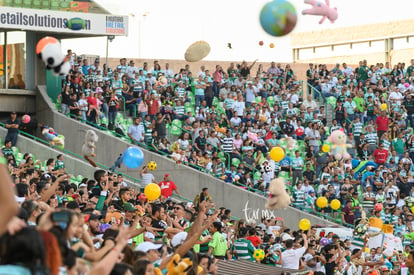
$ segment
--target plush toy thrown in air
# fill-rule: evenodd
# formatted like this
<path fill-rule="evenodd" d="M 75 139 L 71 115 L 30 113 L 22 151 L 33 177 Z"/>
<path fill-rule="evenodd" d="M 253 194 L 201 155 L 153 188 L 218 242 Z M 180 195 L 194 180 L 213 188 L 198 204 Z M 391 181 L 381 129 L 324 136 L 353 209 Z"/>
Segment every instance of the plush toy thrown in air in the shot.
<path fill-rule="evenodd" d="M 374 237 L 380 234 L 382 234 L 382 231 L 381 230 L 377 232 L 368 232 L 369 228 L 372 227 L 377 227 L 369 224 L 371 223 L 367 220 L 366 215 L 366 214 L 363 210 L 361 213 L 361 218 L 356 220 L 354 223 L 355 228 L 354 229 L 353 234 L 362 238 L 367 234 L 368 237 Z"/>
<path fill-rule="evenodd" d="M 69 57 L 65 56 L 61 48 L 61 44 L 56 38 L 47 36 L 38 41 L 36 48 L 36 52 L 39 58 L 44 62 L 47 69 L 52 71 L 55 76 L 63 76 L 68 74 L 71 68 L 69 61 Z"/>
<path fill-rule="evenodd" d="M 286 141 L 286 146 L 288 150 L 293 150 L 295 148 L 296 144 L 296 140 L 291 137 L 289 137 L 281 139 L 281 141 Z"/>
<path fill-rule="evenodd" d="M 283 178 L 275 178 L 270 182 L 269 191 L 269 197 L 266 204 L 266 208 L 274 210 L 282 209 L 288 207 L 291 201 L 290 200 L 289 194 L 287 193 L 285 184 Z"/>
<path fill-rule="evenodd" d="M 98 137 L 94 130 L 87 130 L 86 134 L 85 135 L 85 142 L 82 147 L 82 154 L 84 157 L 92 166 L 97 167 L 96 163 L 92 160 L 91 161 L 90 157 L 95 157 L 96 155 L 94 151 L 96 147 L 96 142 L 98 142 Z"/>
<path fill-rule="evenodd" d="M 193 265 L 192 261 L 188 258 L 181 259 L 181 257 L 177 254 L 175 254 L 172 259 L 167 265 L 168 273 L 166 274 L 171 275 L 180 275 L 187 274 L 187 272 L 191 269 Z"/>
<path fill-rule="evenodd" d="M 248 131 L 247 137 L 252 140 L 253 143 L 257 143 L 258 142 L 258 138 L 256 133 Z"/>
<path fill-rule="evenodd" d="M 312 5 L 312 8 L 303 10 L 302 13 L 304 15 L 316 15 L 323 16 L 321 20 L 320 19 L 319 24 L 322 24 L 327 17 L 333 24 L 338 17 L 338 13 L 336 8 L 330 8 L 330 4 L 329 0 L 325 0 L 325 4 L 315 0 L 305 0 L 304 3 Z"/>
<path fill-rule="evenodd" d="M 43 126 L 43 128 L 41 128 L 41 131 L 44 136 L 51 146 L 56 146 L 57 148 L 62 150 L 64 147 L 64 136 L 62 135 L 60 135 L 54 131 L 54 129 L 47 126 Z"/>
<path fill-rule="evenodd" d="M 345 133 L 339 130 L 337 130 L 332 132 L 330 136 L 328 137 L 327 142 L 333 143 L 332 144 L 331 149 L 331 153 L 335 158 L 337 160 L 346 160 L 351 158 L 347 151 L 347 148 L 351 147 L 351 145 L 347 144 L 347 137 Z"/>
<path fill-rule="evenodd" d="M 272 167 L 269 165 L 268 161 L 263 161 L 261 165 L 260 166 L 260 172 L 263 173 L 267 173 L 272 171 Z"/>

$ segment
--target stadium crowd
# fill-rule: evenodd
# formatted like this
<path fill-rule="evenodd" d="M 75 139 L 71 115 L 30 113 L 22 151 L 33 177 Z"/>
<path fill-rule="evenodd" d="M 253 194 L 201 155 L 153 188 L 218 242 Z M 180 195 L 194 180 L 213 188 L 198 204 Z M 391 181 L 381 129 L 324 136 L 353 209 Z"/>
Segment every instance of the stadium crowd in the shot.
<path fill-rule="evenodd" d="M 412 232 L 413 216 L 404 199 L 413 196 L 412 181 L 414 145 L 412 133 L 414 59 L 408 69 L 401 63 L 392 69 L 386 63 L 369 66 L 363 60 L 355 70 L 344 63 L 329 70 L 323 65 L 310 64 L 307 73 L 308 95 L 303 99 L 301 84 L 288 64 L 285 68 L 275 63 L 265 70 L 261 65 L 256 73 L 251 72 L 253 64 L 232 65 L 225 71 L 218 64 L 212 74 L 202 66 L 197 74 L 187 66 L 176 73 L 154 61 L 152 69 L 145 63 L 138 69 L 132 60 L 128 65 L 124 58 L 114 70 L 100 67 L 99 60 L 93 65 L 72 55 L 73 71 L 65 78 L 59 99 L 61 112 L 100 125 L 106 120 L 108 129 L 116 128 L 117 114 L 123 107 L 133 121 L 126 132 L 132 142 L 169 156 L 179 163 L 188 164 L 241 187 L 265 192 L 273 177 L 284 177 L 294 206 L 312 213 L 321 212 L 340 219 L 343 223 L 351 225 L 360 218 L 363 211 L 392 225 L 395 235 L 403 238 L 404 251 L 395 251 L 391 257 L 384 256 L 380 247 L 366 251 L 366 242 L 358 247 L 353 246 L 350 239 L 341 239 L 332 232 L 328 232 L 329 243 L 321 246 L 315 226 L 304 232 L 286 228 L 280 218 L 265 219 L 258 223 L 232 220 L 230 210 L 215 207 L 207 189 L 200 190 L 193 203 L 176 203 L 169 199 L 174 188 L 169 184 L 170 194 L 155 203 L 148 203 L 140 192 L 124 186 L 117 177 L 100 169 L 79 185 L 70 184 L 65 171 L 49 162 L 48 170 L 40 173 L 29 160 L 13 164 L 13 138 L 7 138 L 3 151 L 9 171 L 12 175 L 21 209 L 18 216 L 9 223 L 1 240 L 0 268 L 11 268 L 12 272 L 24 268 L 34 273 L 49 269 L 51 273 L 86 274 L 152 274 L 155 266 L 165 271 L 173 253 L 192 259 L 194 274 L 208 274 L 216 274 L 216 260 L 245 259 L 254 261 L 253 254 L 257 247 L 264 249 L 266 256 L 261 262 L 285 268 L 306 270 L 328 274 L 367 274 L 379 271 L 383 274 L 406 274 L 407 270 L 414 272 L 414 255 L 411 251 L 411 240 L 403 236 Z M 337 160 L 321 148 L 332 131 L 341 129 L 349 136 L 351 160 Z M 330 201 L 338 198 L 343 205 L 337 213 L 328 207 L 319 210 L 315 203 L 316 198 L 325 196 Z M 285 158 L 277 164 L 269 157 L 269 150 L 275 146 L 282 146 L 286 152 Z M 178 140 L 172 140 L 167 128 L 179 125 L 182 130 Z M 287 136 L 297 141 L 297 149 L 287 150 L 285 146 Z M 8 252 L 23 244 L 31 248 L 12 255 Z M 335 104 L 332 121 L 326 116 L 330 104 Z M 371 164 L 356 172 L 357 161 Z M 5 124 L 13 137 L 15 123 Z M 374 209 L 377 203 L 384 205 L 381 211 Z M 60 252 L 50 254 L 50 248 Z M 142 174 L 148 174 L 144 167 Z"/>
<path fill-rule="evenodd" d="M 171 264 L 173 255 L 177 254 L 192 261 L 186 274 L 220 274 L 218 261 L 235 261 L 240 260 L 255 261 L 291 270 L 309 271 L 315 274 L 374 274 L 375 270 L 380 270 L 382 274 L 400 274 L 414 270 L 414 255 L 407 244 L 404 251 L 397 251 L 390 257 L 383 256 L 381 247 L 371 249 L 367 247 L 368 235 L 360 247 L 353 245 L 352 239 L 342 239 L 333 232 L 318 233 L 315 225 L 305 232 L 286 228 L 283 219 L 278 217 L 264 218 L 257 222 L 232 219 L 230 209 L 216 207 L 206 187 L 196 195 L 192 203 L 181 203 L 171 200 L 171 196 L 176 187 L 167 174 L 159 185 L 169 186 L 162 189 L 162 197 L 154 202 L 148 202 L 142 193 L 127 186 L 120 176 L 103 170 L 96 170 L 90 179 L 84 178 L 79 185 L 70 182 L 70 167 L 65 167 L 63 156 L 59 155 L 54 159 L 48 159 L 45 167 L 37 168 L 39 161 L 34 162 L 32 154 L 25 154 L 17 165 L 15 154 L 10 148 L 11 141 L 6 141 L 6 146 L 2 150 L 0 169 L 0 204 L 4 210 L 10 209 L 6 215 L 1 215 L 0 234 L 0 274 L 162 274 L 155 270 L 160 269 L 163 274 L 177 274 Z M 254 259 L 257 249 L 264 250 L 264 258 L 260 260 Z M 328 242 L 322 243 L 322 238 L 326 238 Z M 14 184 L 15 196 L 11 189 Z"/>

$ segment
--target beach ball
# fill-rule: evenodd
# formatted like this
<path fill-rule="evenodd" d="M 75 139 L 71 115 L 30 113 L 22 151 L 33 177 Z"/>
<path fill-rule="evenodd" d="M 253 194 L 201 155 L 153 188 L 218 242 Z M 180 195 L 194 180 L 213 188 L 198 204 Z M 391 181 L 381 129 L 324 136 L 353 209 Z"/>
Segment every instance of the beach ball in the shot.
<path fill-rule="evenodd" d="M 324 246 L 328 245 L 329 243 L 329 239 L 324 237 L 320 239 L 320 244 Z"/>
<path fill-rule="evenodd" d="M 411 212 L 414 213 L 414 206 L 412 207 L 411 208 Z"/>
<path fill-rule="evenodd" d="M 386 103 L 382 103 L 381 106 L 381 110 L 383 111 L 387 110 L 387 104 Z"/>
<path fill-rule="evenodd" d="M 30 122 L 31 118 L 30 116 L 26 114 L 27 115 L 23 115 L 22 120 L 22 122 L 26 124 Z"/>
<path fill-rule="evenodd" d="M 379 203 L 376 203 L 374 207 L 375 211 L 379 212 L 382 211 L 383 207 L 383 204 Z"/>
<path fill-rule="evenodd" d="M 148 169 L 152 171 L 156 169 L 157 167 L 157 166 L 156 162 L 152 161 L 150 161 L 147 165 Z"/>
<path fill-rule="evenodd" d="M 328 201 L 326 197 L 319 197 L 316 201 L 316 205 L 320 208 L 324 208 L 328 205 Z"/>
<path fill-rule="evenodd" d="M 280 147 L 273 147 L 270 152 L 270 158 L 276 162 L 277 162 L 281 161 L 285 156 L 285 154 L 282 148 Z"/>
<path fill-rule="evenodd" d="M 144 193 L 146 197 L 149 201 L 153 201 L 159 198 L 161 194 L 161 190 L 158 184 L 152 183 L 151 183 L 144 187 Z"/>
<path fill-rule="evenodd" d="M 330 151 L 330 146 L 328 144 L 324 144 L 322 147 L 322 151 L 326 153 Z"/>
<path fill-rule="evenodd" d="M 84 19 L 78 18 L 70 18 L 65 24 L 67 28 L 75 31 L 83 29 L 86 27 L 86 21 Z"/>
<path fill-rule="evenodd" d="M 404 87 L 405 86 L 407 88 L 411 85 L 409 83 L 405 83 Z"/>
<path fill-rule="evenodd" d="M 270 43 L 269 47 L 272 48 L 274 48 L 275 44 L 274 46 L 274 43 Z"/>
<path fill-rule="evenodd" d="M 264 5 L 261 10 L 259 19 L 262 27 L 267 33 L 273 36 L 282 36 L 286 35 L 292 31 L 296 25 L 297 21 L 297 13 L 295 7 L 289 2 L 285 0 L 274 0 Z"/>
<path fill-rule="evenodd" d="M 123 161 L 125 165 L 127 167 L 132 169 L 137 168 L 142 164 L 144 159 L 144 155 L 142 151 L 139 148 L 135 147 L 129 147 L 123 154 Z"/>
<path fill-rule="evenodd" d="M 331 201 L 330 205 L 333 210 L 338 210 L 341 206 L 341 202 L 337 199 L 335 199 Z"/>
<path fill-rule="evenodd" d="M 303 220 L 302 218 L 299 222 L 299 228 L 303 231 L 309 230 L 311 226 L 311 222 L 308 219 L 304 218 Z"/>
<path fill-rule="evenodd" d="M 253 254 L 253 257 L 258 261 L 263 260 L 265 256 L 265 254 L 263 250 L 261 249 L 256 249 Z"/>
<path fill-rule="evenodd" d="M 304 133 L 304 129 L 302 128 L 297 128 L 296 131 L 295 130 L 297 136 L 302 136 Z"/>

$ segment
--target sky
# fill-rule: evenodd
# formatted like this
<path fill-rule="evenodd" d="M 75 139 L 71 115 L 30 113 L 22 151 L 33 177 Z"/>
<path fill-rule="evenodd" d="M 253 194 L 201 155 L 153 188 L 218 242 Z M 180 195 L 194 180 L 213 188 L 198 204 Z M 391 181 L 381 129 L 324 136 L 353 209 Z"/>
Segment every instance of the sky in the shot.
<path fill-rule="evenodd" d="M 262 7 L 269 0 L 212 0 L 206 1 L 192 0 L 96 0 L 114 14 L 129 15 L 129 37 L 116 37 L 114 41 L 108 44 L 108 57 L 148 58 L 167 59 L 183 59 L 186 48 L 195 41 L 202 40 L 207 41 L 211 47 L 211 52 L 204 60 L 252 61 L 256 59 L 263 62 L 273 61 L 292 62 L 292 53 L 290 45 L 290 34 L 283 37 L 273 37 L 264 32 L 259 23 L 259 14 Z M 297 10 L 298 22 L 293 32 L 318 31 L 335 28 L 399 20 L 412 18 L 412 9 L 407 8 L 407 4 L 411 0 L 330 0 L 330 6 L 338 9 L 338 20 L 333 24 L 327 20 L 322 24 L 318 24 L 320 16 L 302 15 L 300 11 L 311 7 L 302 0 L 290 0 Z M 61 42 L 64 49 L 70 48 L 78 54 L 106 55 L 106 38 L 86 38 L 81 39 L 68 39 Z M 270 42 L 276 45 L 272 50 L 269 46 Z M 232 49 L 227 48 L 227 43 L 232 43 Z M 264 45 L 259 47 L 259 41 L 263 41 Z"/>

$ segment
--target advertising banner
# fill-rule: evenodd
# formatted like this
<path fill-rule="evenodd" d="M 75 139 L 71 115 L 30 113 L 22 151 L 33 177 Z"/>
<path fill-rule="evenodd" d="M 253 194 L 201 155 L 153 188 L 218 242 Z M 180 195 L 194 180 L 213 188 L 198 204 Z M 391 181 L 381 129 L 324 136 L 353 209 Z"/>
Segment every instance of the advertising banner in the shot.
<path fill-rule="evenodd" d="M 0 7 L 0 26 L 5 29 L 42 31 L 49 32 L 72 33 L 99 35 L 119 35 L 126 36 L 128 33 L 128 16 L 120 16 L 107 14 L 85 13 L 65 12 L 45 10 L 8 7 Z"/>

